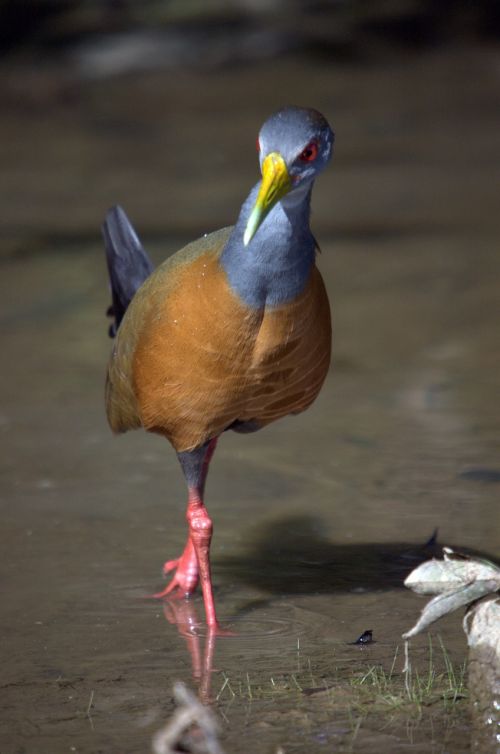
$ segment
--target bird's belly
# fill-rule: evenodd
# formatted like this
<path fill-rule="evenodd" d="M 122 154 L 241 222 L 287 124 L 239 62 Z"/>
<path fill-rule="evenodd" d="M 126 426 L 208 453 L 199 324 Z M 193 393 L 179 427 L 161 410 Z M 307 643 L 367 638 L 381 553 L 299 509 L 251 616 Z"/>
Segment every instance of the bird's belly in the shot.
<path fill-rule="evenodd" d="M 162 310 L 148 326 L 148 331 L 142 335 L 133 360 L 133 381 L 143 427 L 166 435 L 178 451 L 188 450 L 219 434 L 235 422 L 252 420 L 264 425 L 284 415 L 304 410 L 316 397 L 328 370 L 331 334 L 329 305 L 320 274 L 315 268 L 305 291 L 293 303 L 271 310 L 250 309 L 228 289 L 226 278 L 219 268 L 209 269 L 213 261 L 202 257 L 189 267 L 189 277 L 178 286 L 179 296 L 171 290 Z"/>

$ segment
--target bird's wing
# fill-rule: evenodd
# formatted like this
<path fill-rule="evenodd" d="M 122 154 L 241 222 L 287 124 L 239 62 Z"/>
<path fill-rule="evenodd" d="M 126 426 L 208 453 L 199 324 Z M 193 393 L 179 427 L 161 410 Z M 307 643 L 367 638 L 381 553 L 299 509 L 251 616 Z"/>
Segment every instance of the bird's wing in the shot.
<path fill-rule="evenodd" d="M 153 272 L 149 276 L 133 297 L 125 313 L 117 334 L 108 368 L 106 384 L 106 407 L 108 420 L 113 431 L 122 432 L 141 426 L 143 422 L 137 400 L 137 387 L 134 383 L 134 360 L 139 344 L 149 341 L 150 334 L 164 331 L 161 318 L 172 292 L 176 289 L 184 271 L 193 265 L 200 256 L 205 255 L 210 259 L 217 259 L 226 243 L 232 228 L 225 228 L 206 236 L 188 245 L 170 257 Z M 113 230 L 122 234 L 127 231 L 121 224 L 119 228 L 113 226 Z M 161 354 L 161 359 L 169 361 L 168 345 L 166 352 Z M 135 234 L 132 229 L 133 236 L 128 237 L 132 245 Z"/>

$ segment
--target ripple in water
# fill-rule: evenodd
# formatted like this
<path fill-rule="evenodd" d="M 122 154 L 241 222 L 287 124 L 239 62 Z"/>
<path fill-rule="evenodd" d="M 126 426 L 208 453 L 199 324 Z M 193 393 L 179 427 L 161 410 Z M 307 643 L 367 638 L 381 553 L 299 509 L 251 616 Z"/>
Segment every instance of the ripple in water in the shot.
<path fill-rule="evenodd" d="M 292 636 L 297 637 L 303 634 L 306 630 L 305 625 L 295 619 L 291 620 L 264 617 L 260 618 L 252 617 L 239 617 L 223 621 L 222 625 L 223 631 L 228 631 L 228 637 L 246 641 L 258 639 L 273 638 L 277 636 Z M 210 632 L 207 626 L 203 624 L 194 626 L 187 632 L 181 632 L 185 635 L 194 635 L 202 637 L 208 637 Z"/>

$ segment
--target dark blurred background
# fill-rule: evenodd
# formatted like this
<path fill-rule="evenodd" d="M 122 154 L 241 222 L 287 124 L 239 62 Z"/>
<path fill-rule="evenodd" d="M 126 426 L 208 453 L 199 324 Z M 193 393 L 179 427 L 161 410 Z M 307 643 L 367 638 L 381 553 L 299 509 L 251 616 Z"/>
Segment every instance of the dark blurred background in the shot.
<path fill-rule="evenodd" d="M 494 0 L 471 3 L 464 0 L 292 0 L 74 0 L 5 0 L 0 6 L 1 193 L 0 242 L 2 252 L 53 247 L 56 243 L 94 238 L 106 207 L 118 201 L 124 203 L 144 234 L 189 237 L 231 223 L 249 186 L 257 179 L 253 146 L 260 123 L 271 111 L 290 102 L 322 109 L 337 130 L 337 179 L 332 172 L 324 179 L 329 188 L 317 204 L 317 222 L 326 233 L 368 233 L 428 222 L 462 224 L 471 191 L 477 201 L 475 225 L 492 223 L 492 144 L 498 111 L 500 5 Z M 442 185 L 450 170 L 455 171 L 458 184 Z M 396 175 L 397 159 L 404 172 Z"/>

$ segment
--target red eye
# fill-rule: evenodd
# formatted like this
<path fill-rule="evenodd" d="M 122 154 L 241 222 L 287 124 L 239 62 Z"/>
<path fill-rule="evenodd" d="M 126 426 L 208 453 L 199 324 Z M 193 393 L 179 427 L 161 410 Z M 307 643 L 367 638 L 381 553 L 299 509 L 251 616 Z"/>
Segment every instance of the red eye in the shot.
<path fill-rule="evenodd" d="M 303 162 L 311 162 L 315 160 L 317 156 L 318 152 L 318 146 L 316 142 L 311 142 L 303 151 L 299 156 L 299 159 Z"/>

